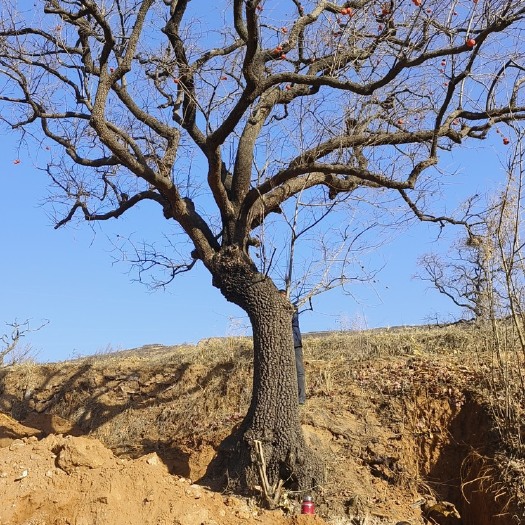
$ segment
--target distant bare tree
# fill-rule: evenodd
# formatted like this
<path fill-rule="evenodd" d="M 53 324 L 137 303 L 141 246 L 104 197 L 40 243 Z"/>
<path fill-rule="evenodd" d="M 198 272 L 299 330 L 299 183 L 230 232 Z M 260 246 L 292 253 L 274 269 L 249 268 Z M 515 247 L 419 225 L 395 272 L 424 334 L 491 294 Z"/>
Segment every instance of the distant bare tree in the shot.
<path fill-rule="evenodd" d="M 287 227 L 278 217 L 293 217 L 298 196 L 302 204 L 297 210 L 305 220 L 313 208 L 329 214 L 310 231 L 334 254 L 341 234 L 349 227 L 346 201 L 397 198 L 417 219 L 442 223 L 454 221 L 425 207 L 426 188 L 442 176 L 435 168 L 440 153 L 462 145 L 468 139 L 484 139 L 493 127 L 525 118 L 523 42 L 525 3 L 514 0 L 481 0 L 463 4 L 426 0 L 401 1 L 351 0 L 341 4 L 324 0 L 309 1 L 237 0 L 202 4 L 185 0 L 36 0 L 23 12 L 16 1 L 4 0 L 0 8 L 0 95 L 2 120 L 50 153 L 45 168 L 53 185 L 58 228 L 79 217 L 89 222 L 118 218 L 141 203 L 153 203 L 168 221 L 170 246 L 167 252 L 145 243 L 135 258 L 141 269 L 166 270 L 163 284 L 200 263 L 211 273 L 213 285 L 248 314 L 253 330 L 254 352 L 253 396 L 246 418 L 220 451 L 225 472 L 245 490 L 263 484 L 271 494 L 284 484 L 306 491 L 323 481 L 323 468 L 303 439 L 298 411 L 291 328 L 292 305 L 279 294 L 273 280 L 285 274 L 264 272 L 257 255 L 283 234 Z M 273 241 L 268 241 L 268 228 L 272 223 Z M 265 457 L 263 473 L 256 458 Z"/>
<path fill-rule="evenodd" d="M 494 319 L 514 318 L 517 331 L 524 334 L 521 338 L 525 350 L 525 332 L 520 326 L 525 318 L 525 262 L 523 251 L 525 244 L 524 220 L 525 202 L 524 198 L 525 182 L 525 142 L 519 132 L 518 138 L 509 154 L 506 169 L 506 178 L 503 186 L 490 191 L 485 202 L 477 202 L 478 212 L 472 212 L 472 201 L 468 203 L 464 221 L 470 227 L 453 244 L 446 257 L 431 253 L 422 256 L 419 261 L 421 272 L 418 277 L 431 283 L 436 290 L 447 297 L 457 306 L 462 308 L 478 321 L 487 321 Z"/>
<path fill-rule="evenodd" d="M 462 309 L 466 315 L 467 319 L 487 320 L 491 314 L 487 300 L 488 287 L 490 286 L 485 266 L 485 247 L 482 236 L 470 236 L 457 241 L 449 252 L 446 257 L 431 253 L 423 255 L 419 260 L 420 272 L 417 277 L 430 283 L 437 291 L 450 299 L 454 304 Z"/>
<path fill-rule="evenodd" d="M 22 345 L 21 340 L 29 333 L 37 331 L 43 328 L 48 322 L 46 321 L 35 328 L 31 328 L 29 319 L 21 323 L 15 320 L 14 322 L 5 324 L 9 329 L 9 331 L 0 336 L 0 367 L 8 366 L 20 363 L 34 357 L 34 350 L 30 344 Z"/>

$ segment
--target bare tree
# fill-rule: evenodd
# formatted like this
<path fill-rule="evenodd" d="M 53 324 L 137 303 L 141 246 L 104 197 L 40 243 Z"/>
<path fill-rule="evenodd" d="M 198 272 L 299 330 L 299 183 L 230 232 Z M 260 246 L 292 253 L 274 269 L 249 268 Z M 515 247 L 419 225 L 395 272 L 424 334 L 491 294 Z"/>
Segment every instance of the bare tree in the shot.
<path fill-rule="evenodd" d="M 474 319 L 480 321 L 489 319 L 491 314 L 490 307 L 487 301 L 490 284 L 490 278 L 487 274 L 485 263 L 486 247 L 485 238 L 480 235 L 467 236 L 456 241 L 445 258 L 434 253 L 429 253 L 422 256 L 419 260 L 420 273 L 416 277 L 429 282 L 437 291 L 450 299 L 455 305 L 463 310 L 467 320 Z"/>
<path fill-rule="evenodd" d="M 466 4 L 428 0 L 401 1 L 351 0 L 341 5 L 323 0 L 309 1 L 235 0 L 205 4 L 179 0 L 37 0 L 27 12 L 16 11 L 16 2 L 3 1 L 1 9 L 0 50 L 0 101 L 6 103 L 0 117 L 10 126 L 32 136 L 51 157 L 45 168 L 55 189 L 56 228 L 80 217 L 89 222 L 118 218 L 142 202 L 155 203 L 173 229 L 171 254 L 145 249 L 137 260 L 153 269 L 167 269 L 166 282 L 200 262 L 211 273 L 213 283 L 227 299 L 246 311 L 252 326 L 254 346 L 253 397 L 246 416 L 221 453 L 225 468 L 244 488 L 255 487 L 262 475 L 254 458 L 264 455 L 268 490 L 286 483 L 305 490 L 322 482 L 323 467 L 306 445 L 299 424 L 291 330 L 292 305 L 280 296 L 270 274 L 262 271 L 255 255 L 266 238 L 260 234 L 285 208 L 290 218 L 296 197 L 329 211 L 335 200 L 347 196 L 396 195 L 418 219 L 443 223 L 449 219 L 424 207 L 427 186 L 440 177 L 435 168 L 440 152 L 459 146 L 468 139 L 483 139 L 494 126 L 525 118 L 525 104 L 522 91 L 524 2 L 513 0 L 481 0 Z M 334 206 L 330 225 L 321 220 L 324 235 L 347 223 L 344 208 Z M 190 245 L 186 252 L 174 233 L 181 233 Z"/>
<path fill-rule="evenodd" d="M 518 138 L 509 153 L 505 170 L 506 178 L 501 188 L 494 188 L 489 191 L 484 201 L 479 197 L 475 206 L 471 198 L 467 204 L 464 219 L 469 231 L 463 231 L 444 258 L 434 253 L 425 254 L 419 261 L 422 272 L 417 277 L 430 282 L 437 291 L 447 297 L 457 306 L 462 308 L 476 321 L 512 319 L 524 349 L 525 347 L 525 331 L 521 328 L 525 311 L 525 269 L 523 257 L 523 230 L 525 157 L 523 133 L 517 130 Z"/>
<path fill-rule="evenodd" d="M 271 275 L 274 280 L 282 283 L 293 303 L 300 310 L 313 309 L 313 298 L 332 289 L 343 287 L 349 295 L 356 296 L 355 289 L 360 282 L 368 284 L 373 281 L 379 271 L 378 265 L 370 263 L 367 258 L 386 242 L 384 225 L 388 221 L 390 231 L 396 219 L 395 214 L 382 203 L 374 203 L 349 193 L 344 200 L 338 197 L 329 204 L 309 201 L 304 201 L 301 194 L 291 200 L 294 205 L 283 208 L 282 215 L 278 220 L 286 222 L 284 230 L 275 222 L 270 219 L 261 226 L 260 236 L 264 236 L 259 249 L 260 268 L 262 272 Z M 345 221 L 341 224 L 334 224 L 336 205 L 340 208 L 337 215 Z M 277 238 L 276 232 L 282 232 Z M 387 215 L 390 220 L 384 221 Z"/>
<path fill-rule="evenodd" d="M 21 340 L 30 333 L 41 329 L 48 324 L 47 320 L 35 328 L 31 326 L 30 319 L 22 322 L 15 321 L 6 324 L 8 331 L 0 336 L 0 341 L 1 345 L 0 352 L 0 367 L 18 364 L 29 359 L 34 356 L 34 350 L 30 344 L 22 345 Z"/>

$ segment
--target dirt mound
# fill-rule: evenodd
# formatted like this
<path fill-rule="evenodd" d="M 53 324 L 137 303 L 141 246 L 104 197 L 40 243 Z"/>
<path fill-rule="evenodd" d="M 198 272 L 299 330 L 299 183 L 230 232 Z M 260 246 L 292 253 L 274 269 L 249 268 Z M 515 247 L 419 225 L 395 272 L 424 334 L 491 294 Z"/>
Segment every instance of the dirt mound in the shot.
<path fill-rule="evenodd" d="M 152 453 L 135 460 L 118 458 L 96 439 L 81 437 L 51 435 L 40 440 L 33 436 L 14 440 L 9 446 L 0 449 L 0 523 L 16 525 L 87 525 L 100 524 L 123 525 L 169 524 L 186 525 L 234 525 L 251 522 L 272 525 L 286 525 L 306 523 L 305 516 L 285 517 L 280 511 L 268 512 L 249 506 L 243 500 L 211 492 L 185 478 L 170 475 L 166 466 L 156 453 Z M 308 517 L 308 524 L 325 523 L 320 517 Z"/>

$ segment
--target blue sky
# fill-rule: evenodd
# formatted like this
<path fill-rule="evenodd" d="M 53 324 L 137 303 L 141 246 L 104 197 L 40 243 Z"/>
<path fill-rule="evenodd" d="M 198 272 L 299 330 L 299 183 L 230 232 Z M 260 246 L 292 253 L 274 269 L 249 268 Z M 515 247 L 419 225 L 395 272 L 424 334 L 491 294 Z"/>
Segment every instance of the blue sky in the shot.
<path fill-rule="evenodd" d="M 26 150 L 18 146 L 19 137 L 13 133 L 4 133 L 0 138 L 0 211 L 2 256 L 0 260 L 1 289 L 0 318 L 3 334 L 7 329 L 4 323 L 29 319 L 34 327 L 49 319 L 49 324 L 40 330 L 27 335 L 25 342 L 33 347 L 41 361 L 62 360 L 103 351 L 130 348 L 152 343 L 171 345 L 187 342 L 195 343 L 204 338 L 249 333 L 247 319 L 239 308 L 228 303 L 212 285 L 210 275 L 201 267 L 181 276 L 165 291 L 152 292 L 142 285 L 132 282 L 126 264 L 113 264 L 109 235 L 119 231 L 132 231 L 138 222 L 153 230 L 160 214 L 158 210 L 142 209 L 128 217 L 92 228 L 85 224 L 54 230 L 48 208 L 42 204 L 48 192 L 47 177 L 33 165 Z M 422 282 L 412 278 L 417 270 L 417 258 L 423 253 L 440 249 L 446 242 L 436 242 L 437 226 L 417 224 L 400 234 L 375 254 L 379 266 L 385 265 L 376 283 L 356 289 L 358 301 L 335 290 L 314 300 L 314 312 L 305 312 L 300 320 L 303 332 L 426 323 L 436 312 L 442 320 L 459 315 L 452 305 Z M 484 193 L 502 173 L 494 149 L 504 151 L 494 140 L 476 151 L 467 149 L 452 159 L 444 161 L 448 170 L 459 168 L 459 174 L 446 184 L 447 204 L 452 207 L 465 195 L 472 191 Z"/>

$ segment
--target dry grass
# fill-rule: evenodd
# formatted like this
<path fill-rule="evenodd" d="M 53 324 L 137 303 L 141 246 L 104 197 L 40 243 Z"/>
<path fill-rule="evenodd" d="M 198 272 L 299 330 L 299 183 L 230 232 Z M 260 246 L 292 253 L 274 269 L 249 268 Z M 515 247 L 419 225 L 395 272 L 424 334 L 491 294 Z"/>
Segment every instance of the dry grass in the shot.
<path fill-rule="evenodd" d="M 478 345 L 480 329 L 466 323 L 439 327 L 431 327 L 427 326 L 343 332 L 335 332 L 320 336 L 305 336 L 305 346 L 315 358 L 324 356 L 325 360 L 332 360 L 342 356 L 355 360 L 400 355 L 436 354 L 466 352 L 472 351 Z"/>
<path fill-rule="evenodd" d="M 224 420 L 233 421 L 247 408 L 251 391 L 252 340 L 247 337 L 228 337 L 203 340 L 196 345 L 182 345 L 170 347 L 152 345 L 130 350 L 96 355 L 58 364 L 38 365 L 29 362 L 18 366 L 20 380 L 17 389 L 21 399 L 32 397 L 34 403 L 39 404 L 38 390 L 43 386 L 63 393 L 68 402 L 61 405 L 61 416 L 72 418 L 93 430 L 99 427 L 98 420 L 118 407 L 119 413 L 137 410 L 133 398 L 151 396 L 152 403 L 142 403 L 140 408 L 160 411 L 156 419 L 161 427 L 184 413 L 185 419 L 194 420 L 198 432 L 204 424 L 212 425 Z M 446 363 L 457 363 L 475 371 L 478 385 L 498 420 L 514 410 L 517 415 L 523 407 L 523 391 L 520 376 L 510 365 L 515 356 L 509 350 L 504 357 L 509 366 L 502 373 L 501 362 L 494 359 L 490 328 L 463 323 L 441 327 L 428 326 L 304 335 L 304 351 L 311 395 L 332 396 L 343 391 L 349 379 L 362 379 L 366 373 L 363 363 L 397 357 L 417 360 L 423 356 Z M 402 377 L 389 377 L 387 381 L 377 377 L 378 390 L 390 393 L 406 390 L 410 385 L 403 382 Z M 195 389 L 205 389 L 213 395 L 195 396 Z M 122 394 L 122 400 L 115 403 L 115 392 Z M 516 407 L 508 407 L 510 397 Z M 134 434 L 142 430 L 127 428 Z M 153 399 L 160 401 L 156 407 Z"/>

